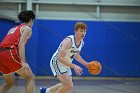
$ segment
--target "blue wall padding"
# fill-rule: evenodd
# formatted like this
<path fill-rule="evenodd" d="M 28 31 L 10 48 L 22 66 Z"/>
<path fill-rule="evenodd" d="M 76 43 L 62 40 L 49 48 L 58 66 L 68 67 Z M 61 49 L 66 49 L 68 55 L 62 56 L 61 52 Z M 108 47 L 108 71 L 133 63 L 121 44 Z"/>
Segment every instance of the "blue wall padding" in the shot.
<path fill-rule="evenodd" d="M 87 30 L 87 34 L 84 40 L 85 44 L 81 52 L 81 56 L 87 61 L 89 62 L 93 60 L 97 60 L 100 61 L 103 66 L 103 69 L 100 75 L 96 75 L 98 76 L 125 77 L 140 77 L 140 67 L 139 69 L 140 63 L 140 23 L 138 22 L 115 22 L 93 21 L 82 21 L 87 24 L 88 28 Z M 49 64 L 51 57 L 56 50 L 59 45 L 60 42 L 68 35 L 74 34 L 74 24 L 78 21 L 62 20 L 36 20 L 33 27 L 33 33 L 31 38 L 27 44 L 26 49 L 26 56 L 29 63 L 32 69 L 35 74 L 40 76 L 48 75 L 52 75 L 52 73 Z M 7 30 L 12 26 L 13 26 L 13 22 L 12 22 L 5 20 L 0 20 L 1 29 L 0 34 L 0 40 L 3 40 L 2 39 L 6 33 Z M 74 63 L 75 63 L 79 65 L 83 68 L 83 75 L 86 76 L 91 76 L 85 67 L 78 63 L 74 60 L 73 64 Z M 72 75 L 75 75 L 74 71 Z"/>

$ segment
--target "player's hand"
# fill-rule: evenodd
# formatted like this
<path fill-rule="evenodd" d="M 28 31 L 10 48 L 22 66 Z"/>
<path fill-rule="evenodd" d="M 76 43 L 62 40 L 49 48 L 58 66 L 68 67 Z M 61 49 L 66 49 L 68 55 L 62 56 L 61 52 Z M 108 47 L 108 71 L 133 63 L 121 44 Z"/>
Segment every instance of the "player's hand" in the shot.
<path fill-rule="evenodd" d="M 79 66 L 75 65 L 74 67 L 75 73 L 79 76 L 81 76 L 83 72 L 82 71 L 83 69 Z"/>

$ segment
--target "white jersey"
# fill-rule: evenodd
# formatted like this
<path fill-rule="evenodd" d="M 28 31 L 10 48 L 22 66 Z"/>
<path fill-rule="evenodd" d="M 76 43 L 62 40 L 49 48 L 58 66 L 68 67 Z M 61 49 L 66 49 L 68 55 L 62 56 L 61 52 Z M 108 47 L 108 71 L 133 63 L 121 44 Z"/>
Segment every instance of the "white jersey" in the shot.
<path fill-rule="evenodd" d="M 59 60 L 58 56 L 58 52 L 59 54 L 60 49 L 62 46 L 62 42 L 61 42 L 58 48 L 55 53 L 54 53 L 50 62 L 50 66 L 52 71 L 54 75 L 54 76 L 58 76 L 56 75 L 67 73 L 71 76 L 72 75 L 71 70 L 71 69 L 60 62 L 59 62 L 58 58 Z M 79 46 L 76 46 L 76 44 L 75 40 L 74 35 L 69 35 L 71 36 L 67 36 L 66 38 L 70 38 L 71 40 L 71 47 L 68 49 L 65 57 L 68 62 L 72 62 L 73 60 L 74 55 L 79 52 L 80 52 L 82 47 L 83 47 L 84 43 L 83 40 L 81 41 Z"/>
<path fill-rule="evenodd" d="M 81 41 L 79 46 L 76 46 L 76 44 L 74 35 L 70 35 L 65 38 L 70 38 L 71 40 L 71 47 L 68 49 L 65 57 L 68 62 L 72 62 L 73 60 L 73 58 L 75 54 L 80 52 L 82 47 L 83 47 L 84 43 L 83 40 Z M 57 50 L 54 54 L 52 58 L 52 59 L 57 60 L 58 60 L 58 54 L 60 49 L 62 45 L 62 42 L 61 42 Z"/>

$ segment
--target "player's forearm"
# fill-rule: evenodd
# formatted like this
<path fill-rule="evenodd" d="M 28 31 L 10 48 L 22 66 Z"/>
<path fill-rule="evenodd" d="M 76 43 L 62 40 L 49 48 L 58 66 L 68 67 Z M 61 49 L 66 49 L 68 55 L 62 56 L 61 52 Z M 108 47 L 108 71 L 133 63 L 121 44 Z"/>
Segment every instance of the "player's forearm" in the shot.
<path fill-rule="evenodd" d="M 25 53 L 25 45 L 19 45 L 19 55 L 21 62 L 26 62 Z"/>
<path fill-rule="evenodd" d="M 72 68 L 74 68 L 75 64 L 68 62 L 65 58 L 61 57 L 59 57 L 59 62 L 60 62 L 66 66 Z"/>
<path fill-rule="evenodd" d="M 87 67 L 88 65 L 88 63 L 79 55 L 78 57 L 78 54 L 75 58 L 78 62 Z"/>
<path fill-rule="evenodd" d="M 88 65 L 86 64 L 88 64 L 85 60 L 81 59 L 80 59 L 76 61 L 78 61 L 78 62 L 87 67 Z"/>

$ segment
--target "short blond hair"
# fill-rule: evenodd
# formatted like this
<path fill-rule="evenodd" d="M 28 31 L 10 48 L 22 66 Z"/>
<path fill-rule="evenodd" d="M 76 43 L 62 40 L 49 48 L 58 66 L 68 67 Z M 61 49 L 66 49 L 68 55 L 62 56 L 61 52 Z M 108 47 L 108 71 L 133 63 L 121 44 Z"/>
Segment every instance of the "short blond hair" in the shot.
<path fill-rule="evenodd" d="M 83 30 L 87 29 L 87 25 L 83 22 L 77 22 L 75 25 L 75 30 L 78 30 L 78 28 L 85 29 Z"/>

